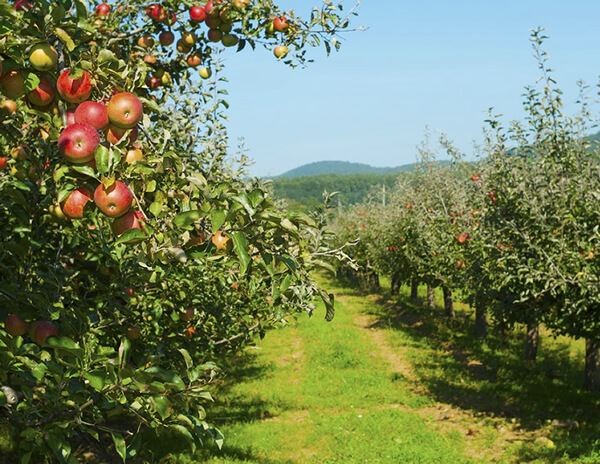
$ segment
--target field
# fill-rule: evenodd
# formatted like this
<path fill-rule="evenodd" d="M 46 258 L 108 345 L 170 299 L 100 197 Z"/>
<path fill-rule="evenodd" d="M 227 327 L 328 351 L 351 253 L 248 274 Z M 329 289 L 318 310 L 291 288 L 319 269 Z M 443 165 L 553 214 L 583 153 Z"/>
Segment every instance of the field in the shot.
<path fill-rule="evenodd" d="M 232 360 L 226 370 L 230 373 L 224 384 L 219 386 L 215 405 L 208 409 L 227 438 L 221 451 L 215 447 L 200 455 L 179 457 L 172 462 L 239 463 L 304 463 L 413 462 L 417 463 L 536 462 L 599 462 L 600 456 L 596 437 L 600 425 L 597 417 L 598 399 L 579 390 L 583 346 L 580 342 L 544 336 L 537 364 L 522 362 L 519 355 L 520 332 L 506 338 L 492 333 L 484 343 L 470 335 L 472 310 L 459 304 L 457 321 L 450 329 L 441 322 L 440 308 L 433 310 L 410 304 L 405 293 L 392 300 L 388 294 L 365 294 L 327 278 L 323 284 L 335 293 L 338 306 L 336 317 L 330 324 L 318 318 L 302 318 L 282 329 L 269 332 L 263 340 Z"/>

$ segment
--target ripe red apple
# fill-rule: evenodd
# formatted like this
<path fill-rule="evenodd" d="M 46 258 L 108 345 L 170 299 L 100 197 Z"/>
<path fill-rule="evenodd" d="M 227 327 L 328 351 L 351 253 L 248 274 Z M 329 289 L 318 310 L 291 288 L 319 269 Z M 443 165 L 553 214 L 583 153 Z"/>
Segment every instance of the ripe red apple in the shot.
<path fill-rule="evenodd" d="M 177 20 L 176 16 L 174 12 L 166 12 L 165 17 L 162 21 L 162 23 L 168 26 L 171 26 L 175 24 Z"/>
<path fill-rule="evenodd" d="M 159 34 L 159 41 L 163 46 L 167 46 L 171 45 L 174 41 L 175 37 L 173 33 L 170 31 L 164 31 Z"/>
<path fill-rule="evenodd" d="M 57 81 L 57 90 L 62 99 L 70 103 L 80 103 L 88 99 L 91 93 L 92 89 L 91 81 L 89 73 L 85 71 L 81 71 L 81 74 L 77 77 L 73 79 L 70 75 L 71 70 L 65 70 L 59 77 Z"/>
<path fill-rule="evenodd" d="M 205 9 L 201 6 L 194 6 L 189 9 L 190 20 L 195 23 L 199 23 L 205 20 L 206 18 L 206 13 Z"/>
<path fill-rule="evenodd" d="M 149 35 L 144 35 L 138 38 L 137 45 L 143 48 L 151 48 L 154 44 L 154 39 Z"/>
<path fill-rule="evenodd" d="M 11 70 L 3 76 L 2 80 L 0 82 L 4 90 L 3 92 L 5 96 L 11 99 L 15 99 L 19 98 L 25 94 L 25 80 L 23 74 L 20 70 Z"/>
<path fill-rule="evenodd" d="M 139 229 L 144 231 L 143 222 L 145 221 L 144 217 L 142 213 L 138 211 L 129 211 L 122 216 L 114 220 L 111 226 L 113 232 L 117 237 L 121 235 L 127 231 L 133 229 Z M 129 243 L 135 243 L 135 241 L 130 241 Z"/>
<path fill-rule="evenodd" d="M 130 340 L 136 340 L 140 338 L 141 332 L 141 331 L 139 327 L 128 327 L 126 331 L 126 337 Z"/>
<path fill-rule="evenodd" d="M 6 332 L 12 336 L 22 336 L 27 332 L 28 326 L 27 322 L 22 319 L 21 317 L 16 314 L 9 314 L 5 320 L 5 328 Z"/>
<path fill-rule="evenodd" d="M 191 321 L 193 319 L 195 312 L 193 308 L 190 308 L 182 312 L 179 312 L 178 317 L 179 315 L 179 319 L 187 322 Z"/>
<path fill-rule="evenodd" d="M 282 16 L 275 18 L 273 21 L 273 26 L 274 30 L 280 32 L 284 32 L 288 30 L 289 28 L 289 24 L 287 18 L 283 16 Z"/>
<path fill-rule="evenodd" d="M 209 0 L 205 5 L 205 7 L 204 7 L 206 15 L 213 15 L 217 14 L 217 12 L 214 7 L 214 3 L 216 3 L 212 0 Z"/>
<path fill-rule="evenodd" d="M 143 114 L 143 106 L 138 97 L 131 93 L 127 92 L 123 92 L 117 94 L 112 97 L 108 104 L 108 116 L 111 123 L 120 128 L 129 129 L 135 127 L 142 118 Z"/>
<path fill-rule="evenodd" d="M 54 336 L 58 336 L 59 334 L 58 330 L 55 325 L 51 322 L 47 321 L 38 321 L 31 324 L 30 329 L 30 336 L 33 341 L 40 346 L 44 344 L 49 337 Z"/>
<path fill-rule="evenodd" d="M 59 150 L 65 159 L 73 163 L 84 163 L 90 161 L 94 156 L 96 150 L 100 142 L 100 137 L 97 131 L 90 125 L 82 123 L 75 123 L 64 129 L 58 139 L 58 144 Z"/>
<path fill-rule="evenodd" d="M 186 60 L 188 65 L 191 67 L 195 67 L 199 66 L 202 62 L 202 58 L 200 54 L 196 52 L 189 55 Z"/>
<path fill-rule="evenodd" d="M 211 29 L 215 29 L 219 28 L 222 24 L 222 21 L 219 16 L 207 16 L 205 20 L 206 25 Z"/>
<path fill-rule="evenodd" d="M 209 41 L 214 42 L 220 42 L 222 38 L 223 35 L 221 31 L 217 29 L 210 29 L 207 34 Z"/>
<path fill-rule="evenodd" d="M 106 215 L 114 218 L 122 216 L 130 209 L 133 199 L 133 194 L 127 185 L 121 181 L 116 181 L 106 189 L 102 183 L 97 187 L 94 193 L 94 200 L 98 208 Z"/>
<path fill-rule="evenodd" d="M 98 16 L 103 16 L 101 17 L 108 16 L 111 12 L 111 6 L 106 3 L 101 3 L 96 7 L 95 12 Z"/>
<path fill-rule="evenodd" d="M 74 115 L 74 119 L 76 123 L 83 123 L 88 124 L 98 130 L 104 130 L 108 127 L 109 123 L 108 113 L 106 105 L 100 102 L 86 101 L 77 106 Z"/>
<path fill-rule="evenodd" d="M 53 83 L 45 76 L 40 76 L 40 82 L 37 87 L 28 93 L 27 96 L 28 100 L 35 106 L 45 106 L 51 103 L 55 96 L 55 91 Z"/>
<path fill-rule="evenodd" d="M 145 83 L 148 87 L 149 88 L 153 90 L 156 89 L 161 86 L 161 82 L 158 78 L 151 76 L 147 76 L 145 80 Z"/>
<path fill-rule="evenodd" d="M 66 122 L 67 127 L 68 126 L 75 124 L 75 112 L 71 110 L 69 110 L 65 112 L 67 124 Z"/>
<path fill-rule="evenodd" d="M 275 56 L 279 59 L 283 58 L 288 54 L 289 50 L 287 46 L 279 45 L 274 48 L 273 52 Z"/>
<path fill-rule="evenodd" d="M 132 144 L 137 140 L 139 132 L 137 126 L 130 130 L 117 127 L 111 124 L 110 123 L 106 132 L 106 140 L 111 144 L 116 145 L 122 142 L 127 136 L 129 133 L 129 143 Z"/>
<path fill-rule="evenodd" d="M 165 20 L 167 16 L 166 11 L 163 7 L 155 3 L 149 5 L 146 11 L 147 16 L 151 18 L 154 21 L 160 22 Z"/>
<path fill-rule="evenodd" d="M 8 160 L 8 157 L 0 157 L 0 171 L 2 171 L 6 169 Z"/>
<path fill-rule="evenodd" d="M 87 203 L 93 200 L 92 192 L 88 189 L 84 187 L 79 187 L 71 192 L 67 198 L 61 202 L 60 207 L 65 216 L 71 219 L 79 219 L 83 218 L 85 208 Z"/>

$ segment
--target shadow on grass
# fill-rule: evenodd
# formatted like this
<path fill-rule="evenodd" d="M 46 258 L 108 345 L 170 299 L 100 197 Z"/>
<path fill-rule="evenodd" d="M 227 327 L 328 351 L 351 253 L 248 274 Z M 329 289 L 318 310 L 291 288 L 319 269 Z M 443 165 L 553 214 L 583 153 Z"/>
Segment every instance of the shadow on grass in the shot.
<path fill-rule="evenodd" d="M 441 308 L 430 308 L 411 302 L 406 295 L 391 297 L 380 292 L 377 304 L 369 307 L 369 313 L 377 318 L 374 326 L 394 329 L 401 333 L 403 345 L 418 348 L 411 351 L 411 361 L 421 384 L 429 391 L 433 399 L 487 416 L 499 416 L 518 419 L 523 429 L 537 431 L 555 421 L 555 426 L 551 427 L 550 437 L 557 444 L 526 443 L 517 450 L 519 463 L 539 459 L 543 462 L 574 462 L 570 459 L 579 458 L 579 462 L 600 463 L 600 395 L 582 390 L 583 374 L 583 360 L 571 355 L 572 344 L 546 337 L 542 340 L 537 362 L 522 361 L 524 335 L 516 331 L 504 335 L 493 330 L 484 341 L 473 335 L 473 314 L 464 304 L 455 321 L 446 320 Z"/>

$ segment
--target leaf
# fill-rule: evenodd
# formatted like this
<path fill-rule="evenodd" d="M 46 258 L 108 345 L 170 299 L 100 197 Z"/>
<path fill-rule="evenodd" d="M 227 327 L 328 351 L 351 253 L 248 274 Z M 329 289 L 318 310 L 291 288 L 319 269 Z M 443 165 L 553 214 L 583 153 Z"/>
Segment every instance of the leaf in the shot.
<path fill-rule="evenodd" d="M 166 397 L 162 396 L 151 397 L 152 402 L 153 402 L 157 412 L 163 420 L 170 416 L 170 413 L 172 409 L 171 405 L 169 401 Z"/>
<path fill-rule="evenodd" d="M 47 339 L 45 344 L 50 347 L 58 349 L 69 352 L 75 355 L 81 359 L 83 359 L 84 353 L 83 349 L 79 345 L 71 339 L 67 337 L 61 336 L 57 336 L 55 337 L 51 337 Z"/>
<path fill-rule="evenodd" d="M 64 29 L 56 27 L 55 32 L 56 36 L 63 42 L 69 52 L 73 51 L 75 48 L 75 44 L 74 42 L 70 36 Z"/>
<path fill-rule="evenodd" d="M 188 429 L 188 428 L 181 425 L 176 424 L 172 424 L 167 427 L 177 432 L 185 438 L 188 442 L 193 453 L 196 449 L 196 444 L 194 438 Z"/>
<path fill-rule="evenodd" d="M 131 348 L 131 343 L 129 339 L 125 338 L 123 338 L 119 347 L 118 354 L 118 359 L 119 365 L 122 369 L 124 367 L 127 360 L 129 351 Z"/>
<path fill-rule="evenodd" d="M 180 348 L 178 351 L 181 353 L 184 359 L 186 364 L 186 368 L 189 369 L 193 366 L 193 363 L 191 357 L 189 353 L 186 349 Z"/>
<path fill-rule="evenodd" d="M 335 314 L 334 303 L 334 294 L 329 294 L 322 289 L 317 287 L 317 290 L 326 307 L 326 312 L 325 321 L 329 321 L 333 320 Z"/>
<path fill-rule="evenodd" d="M 177 214 L 174 218 L 173 222 L 178 228 L 186 227 L 192 224 L 203 216 L 203 213 L 199 210 L 193 210 L 185 212 Z"/>
<path fill-rule="evenodd" d="M 69 443 L 65 438 L 60 432 L 50 432 L 47 437 L 46 441 L 61 463 L 66 463 L 71 453 L 71 447 Z"/>
<path fill-rule="evenodd" d="M 162 211 L 163 204 L 160 202 L 154 202 L 150 205 L 149 209 L 150 213 L 154 215 L 156 217 L 160 216 L 159 215 Z"/>
<path fill-rule="evenodd" d="M 98 178 L 94 169 L 89 166 L 81 165 L 75 165 L 71 168 L 75 171 L 79 173 L 93 178 L 98 179 Z"/>
<path fill-rule="evenodd" d="M 105 174 L 109 172 L 110 168 L 110 161 L 111 151 L 103 145 L 99 145 L 95 153 L 96 168 L 100 174 Z"/>
<path fill-rule="evenodd" d="M 98 56 L 98 60 L 99 64 L 114 62 L 118 61 L 118 60 L 115 54 L 111 51 L 107 49 L 104 49 L 99 52 Z"/>
<path fill-rule="evenodd" d="M 26 72 L 25 83 L 25 87 L 27 92 L 29 92 L 37 88 L 40 83 L 40 79 L 36 74 L 32 72 L 28 72 L 27 74 Z"/>
<path fill-rule="evenodd" d="M 123 461 L 124 462 L 126 461 L 127 453 L 126 446 L 126 442 L 122 435 L 116 432 L 111 431 L 111 434 L 115 448 L 117 452 Z"/>
<path fill-rule="evenodd" d="M 107 374 L 106 370 L 98 369 L 93 371 L 84 373 L 84 378 L 89 381 L 90 385 L 97 391 L 101 391 L 104 387 Z"/>
<path fill-rule="evenodd" d="M 140 229 L 134 228 L 136 229 L 131 229 L 125 232 L 116 239 L 115 244 L 130 242 L 135 242 L 144 240 L 148 238 L 148 236 L 145 232 Z"/>
<path fill-rule="evenodd" d="M 212 227 L 213 233 L 218 231 L 225 221 L 226 217 L 226 210 L 216 208 L 211 211 L 211 217 Z"/>
<path fill-rule="evenodd" d="M 251 261 L 251 258 L 249 254 L 249 249 L 244 233 L 240 231 L 235 231 L 230 234 L 233 241 L 235 251 L 240 261 L 240 272 L 243 276 L 245 274 Z"/>
<path fill-rule="evenodd" d="M 237 202 L 241 204 L 246 210 L 251 217 L 255 214 L 255 211 L 250 204 L 248 197 L 245 195 L 234 195 L 236 196 L 232 196 L 232 199 Z"/>

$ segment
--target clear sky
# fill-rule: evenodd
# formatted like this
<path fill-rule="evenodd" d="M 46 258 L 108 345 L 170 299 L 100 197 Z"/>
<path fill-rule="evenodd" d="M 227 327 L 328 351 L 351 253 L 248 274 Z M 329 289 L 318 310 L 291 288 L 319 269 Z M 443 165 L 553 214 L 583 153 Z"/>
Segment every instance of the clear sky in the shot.
<path fill-rule="evenodd" d="M 576 82 L 581 79 L 591 85 L 590 93 L 596 94 L 600 63 L 599 0 L 529 0 L 469 0 L 465 1 L 425 0 L 419 2 L 404 0 L 362 0 L 353 26 L 366 26 L 368 31 L 343 34 L 345 39 L 340 51 L 327 57 L 323 49 L 311 54 L 316 60 L 305 69 L 289 69 L 262 48 L 237 54 L 230 50 L 225 52 L 230 107 L 229 133 L 233 147 L 242 136 L 254 164 L 249 173 L 260 176 L 275 175 L 311 161 L 338 160 L 367 163 L 376 166 L 394 166 L 413 162 L 426 127 L 433 131 L 443 131 L 464 153 L 471 154 L 473 141 L 480 140 L 487 110 L 491 106 L 508 120 L 523 118 L 521 104 L 524 86 L 535 83 L 538 71 L 529 40 L 529 29 L 542 26 L 550 37 L 545 46 L 565 101 L 574 102 L 578 96 Z M 286 7 L 295 6 L 297 13 L 320 0 L 288 0 L 279 4 Z M 344 5 L 352 6 L 351 0 L 345 0 Z"/>

